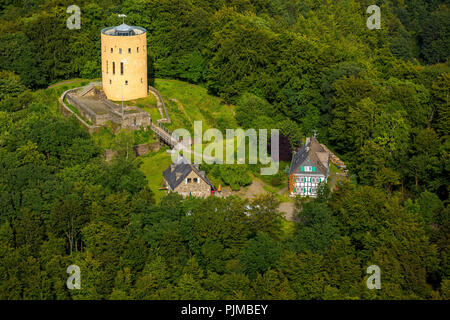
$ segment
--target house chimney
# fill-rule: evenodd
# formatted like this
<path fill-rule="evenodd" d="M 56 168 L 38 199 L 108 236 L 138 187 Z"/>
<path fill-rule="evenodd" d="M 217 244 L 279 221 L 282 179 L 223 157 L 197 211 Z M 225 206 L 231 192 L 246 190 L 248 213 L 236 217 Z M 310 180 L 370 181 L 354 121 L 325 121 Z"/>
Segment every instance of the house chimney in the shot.
<path fill-rule="evenodd" d="M 305 145 L 309 145 L 311 140 L 311 137 L 307 137 L 305 141 Z"/>

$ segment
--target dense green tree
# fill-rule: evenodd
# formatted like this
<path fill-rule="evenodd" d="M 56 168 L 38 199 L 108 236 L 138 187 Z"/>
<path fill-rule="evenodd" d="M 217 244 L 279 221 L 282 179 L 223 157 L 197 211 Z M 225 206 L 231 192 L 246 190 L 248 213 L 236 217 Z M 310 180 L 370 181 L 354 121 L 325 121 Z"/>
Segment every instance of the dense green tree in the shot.
<path fill-rule="evenodd" d="M 38 66 L 39 59 L 36 53 L 36 43 L 32 41 L 22 32 L 16 32 L 14 33 L 7 33 L 0 36 L 0 70 L 6 70 L 11 71 L 19 75 L 26 86 L 35 88 L 45 85 L 45 75 Z"/>
<path fill-rule="evenodd" d="M 303 204 L 302 210 L 299 213 L 300 223 L 296 226 L 295 239 L 295 247 L 300 253 L 308 250 L 315 253 L 323 253 L 330 245 L 332 240 L 339 238 L 339 230 L 335 219 L 330 208 L 328 207 L 326 203 L 316 203 L 314 200 Z"/>
<path fill-rule="evenodd" d="M 448 136 L 449 85 L 448 42 L 448 4 L 443 0 L 382 1 L 382 29 L 369 31 L 365 23 L 371 1 L 295 0 L 165 0 L 81 1 L 82 29 L 66 29 L 66 1 L 42 0 L 37 1 L 9 0 L 0 3 L 0 299 L 445 299 L 449 299 L 449 238 L 448 179 L 450 146 Z M 118 11 L 127 14 L 126 23 L 142 26 L 147 29 L 149 78 L 161 77 L 178 79 L 202 85 L 231 105 L 235 116 L 206 115 L 221 130 L 231 128 L 278 129 L 292 147 L 298 147 L 303 136 L 314 134 L 344 161 L 354 180 L 339 182 L 332 192 L 324 183 L 317 198 L 297 200 L 300 221 L 294 225 L 283 220 L 278 210 L 281 194 L 246 200 L 235 197 L 185 198 L 173 193 L 156 202 L 132 145 L 150 137 L 148 132 L 119 132 L 107 147 L 118 151 L 115 159 L 107 163 L 102 156 L 102 146 L 74 120 L 59 116 L 56 99 L 71 83 L 44 90 L 30 91 L 75 77 L 94 78 L 100 75 L 100 29 L 119 24 Z M 259 176 L 260 165 L 219 166 L 209 165 L 204 168 L 212 180 L 236 190 L 251 183 L 252 175 Z M 82 290 L 66 290 L 67 266 L 76 264 L 82 269 Z M 367 266 L 377 264 L 382 271 L 382 290 L 367 290 Z M 287 181 L 283 163 L 278 174 L 262 180 L 277 187 Z"/>
<path fill-rule="evenodd" d="M 448 57 L 448 53 L 450 50 L 450 42 L 447 35 L 450 33 L 450 7 L 444 5 L 424 18 L 423 26 L 423 30 L 421 34 L 421 38 L 423 42 L 422 53 L 423 57 L 427 62 L 432 63 L 444 62 Z"/>
<path fill-rule="evenodd" d="M 281 256 L 282 252 L 281 248 L 277 242 L 267 235 L 263 233 L 259 233 L 255 238 L 250 240 L 248 246 L 244 249 L 242 251 L 240 259 L 244 267 L 245 271 L 248 275 L 250 279 L 254 279 L 258 273 L 263 273 L 270 268 L 274 267 Z"/>

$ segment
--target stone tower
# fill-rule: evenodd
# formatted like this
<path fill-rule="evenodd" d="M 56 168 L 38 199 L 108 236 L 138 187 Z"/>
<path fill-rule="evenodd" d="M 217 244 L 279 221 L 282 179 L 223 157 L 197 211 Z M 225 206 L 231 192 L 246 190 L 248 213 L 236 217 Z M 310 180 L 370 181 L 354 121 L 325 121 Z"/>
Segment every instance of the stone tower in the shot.
<path fill-rule="evenodd" d="M 124 23 L 118 26 L 105 28 L 101 31 L 102 69 L 102 79 L 103 89 L 108 99 L 114 101 L 131 100 L 146 97 L 148 92 L 147 75 L 147 49 L 146 30 L 141 27 L 127 25 Z"/>

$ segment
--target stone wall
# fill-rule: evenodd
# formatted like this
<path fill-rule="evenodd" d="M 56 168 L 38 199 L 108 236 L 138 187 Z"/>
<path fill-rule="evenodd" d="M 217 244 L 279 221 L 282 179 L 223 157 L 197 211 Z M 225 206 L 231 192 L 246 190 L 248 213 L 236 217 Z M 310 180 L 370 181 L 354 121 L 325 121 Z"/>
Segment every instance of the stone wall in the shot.
<path fill-rule="evenodd" d="M 88 131 L 91 134 L 101 128 L 100 126 L 92 125 L 90 125 L 81 118 L 68 107 L 64 102 L 64 100 L 69 92 L 72 92 L 77 90 L 80 88 L 74 88 L 76 89 L 71 89 L 64 92 L 59 99 L 59 109 L 62 114 L 67 117 L 74 116 Z"/>
<path fill-rule="evenodd" d="M 186 178 L 186 179 L 190 178 L 192 182 L 194 178 L 198 178 L 201 182 L 195 182 L 185 183 L 185 181 L 183 181 L 180 185 L 175 188 L 174 192 L 176 192 L 183 196 L 183 197 L 187 197 L 191 195 L 193 196 L 200 197 L 207 197 L 211 195 L 211 186 L 208 184 L 193 171 L 191 171 L 191 172 Z"/>
<path fill-rule="evenodd" d="M 99 124 L 97 122 L 97 117 L 96 113 L 91 110 L 83 103 L 74 97 L 73 97 L 71 92 L 70 92 L 66 95 L 66 99 L 68 103 L 76 108 L 80 112 L 81 116 L 95 124 Z"/>
<path fill-rule="evenodd" d="M 135 106 L 124 106 L 123 117 L 121 106 L 115 104 L 108 100 L 101 97 L 94 103 L 103 104 L 103 108 L 108 110 L 96 113 L 85 101 L 78 99 L 76 93 L 80 88 L 73 88 L 63 93 L 59 100 L 60 104 L 60 111 L 66 116 L 74 115 L 78 121 L 92 133 L 97 130 L 106 125 L 110 122 L 113 126 L 115 124 L 122 128 L 137 130 L 141 128 L 147 129 L 152 126 L 151 116 L 146 112 Z M 65 100 L 78 111 L 79 115 L 76 113 L 64 102 Z M 94 124 L 92 125 L 88 124 L 84 119 L 86 119 Z M 98 95 L 93 93 L 93 96 Z"/>
<path fill-rule="evenodd" d="M 159 142 L 153 142 L 155 143 L 150 143 L 137 145 L 133 146 L 133 149 L 137 157 L 138 156 L 142 156 L 150 152 L 155 152 L 159 150 L 160 146 Z M 109 161 L 113 159 L 117 154 L 117 152 L 110 149 L 106 149 L 104 154 L 106 162 L 107 161 Z"/>
<path fill-rule="evenodd" d="M 144 127 L 145 128 L 150 126 L 151 122 L 151 120 L 149 114 L 144 111 L 140 111 L 140 112 L 136 111 L 136 112 L 125 114 L 123 120 L 121 124 L 122 128 L 126 128 L 134 130 Z"/>
<path fill-rule="evenodd" d="M 146 154 L 150 152 L 155 152 L 159 150 L 160 148 L 160 143 L 158 142 L 153 142 L 155 143 L 142 144 L 133 146 L 133 148 L 137 156 L 141 156 Z"/>

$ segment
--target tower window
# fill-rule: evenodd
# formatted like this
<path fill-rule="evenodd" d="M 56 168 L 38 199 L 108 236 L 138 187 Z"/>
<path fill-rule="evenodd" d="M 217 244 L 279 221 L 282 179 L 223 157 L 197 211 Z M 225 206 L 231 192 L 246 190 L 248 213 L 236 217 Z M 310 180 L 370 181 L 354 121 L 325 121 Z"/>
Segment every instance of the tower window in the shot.
<path fill-rule="evenodd" d="M 122 61 L 120 65 L 120 70 L 122 76 L 124 74 L 123 63 Z"/>
<path fill-rule="evenodd" d="M 110 84 L 112 84 L 112 80 L 111 79 L 109 80 Z"/>
<path fill-rule="evenodd" d="M 128 48 L 128 53 L 131 54 L 131 48 Z"/>
<path fill-rule="evenodd" d="M 122 54 L 122 48 L 119 48 L 119 54 Z"/>
<path fill-rule="evenodd" d="M 115 73 L 115 63 L 114 61 L 112 65 L 113 67 L 113 76 Z"/>
<path fill-rule="evenodd" d="M 111 48 L 111 53 L 113 53 L 113 48 Z"/>
<path fill-rule="evenodd" d="M 128 85 L 128 80 L 126 80 L 125 83 L 125 85 Z"/>
<path fill-rule="evenodd" d="M 137 53 L 139 53 L 139 47 L 137 47 Z"/>

